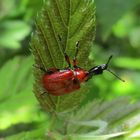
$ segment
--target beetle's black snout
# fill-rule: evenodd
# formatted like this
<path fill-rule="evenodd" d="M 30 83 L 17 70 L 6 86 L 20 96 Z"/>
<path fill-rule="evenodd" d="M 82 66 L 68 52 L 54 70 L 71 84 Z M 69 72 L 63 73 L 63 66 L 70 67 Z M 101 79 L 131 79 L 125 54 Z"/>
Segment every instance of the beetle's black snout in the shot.
<path fill-rule="evenodd" d="M 123 82 L 125 81 L 122 79 L 114 73 L 108 69 L 108 65 L 112 57 L 112 55 L 111 55 L 108 60 L 106 64 L 102 64 L 98 66 L 93 67 L 93 68 L 88 71 L 88 76 L 87 74 L 89 80 L 93 75 L 97 75 L 102 74 L 104 70 L 106 70 L 113 74 L 114 76 Z"/>
<path fill-rule="evenodd" d="M 98 75 L 98 74 L 102 74 L 104 70 L 107 70 L 108 66 L 109 63 L 112 57 L 112 55 L 111 55 L 108 60 L 106 64 L 102 64 L 98 66 L 96 66 L 89 70 L 89 76 Z"/>
<path fill-rule="evenodd" d="M 100 74 L 104 73 L 102 72 L 107 69 L 108 65 L 104 64 L 101 65 L 97 66 L 96 66 L 89 70 L 88 73 L 89 71 L 89 76 L 91 76 Z"/>

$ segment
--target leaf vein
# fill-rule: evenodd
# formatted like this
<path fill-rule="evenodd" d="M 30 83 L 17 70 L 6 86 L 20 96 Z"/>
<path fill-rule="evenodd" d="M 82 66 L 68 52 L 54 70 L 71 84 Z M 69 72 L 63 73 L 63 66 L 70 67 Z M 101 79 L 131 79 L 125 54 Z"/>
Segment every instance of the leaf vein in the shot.
<path fill-rule="evenodd" d="M 67 26 L 62 15 L 60 11 L 60 7 L 57 1 L 58 0 L 55 0 L 55 2 L 57 6 L 59 13 L 60 17 L 65 28 L 67 29 Z"/>
<path fill-rule="evenodd" d="M 44 40 L 47 45 L 46 45 L 48 49 L 50 56 L 51 59 L 54 66 L 56 67 L 55 63 L 53 59 L 53 56 L 52 56 L 50 48 L 48 47 L 49 45 L 48 41 L 46 40 L 46 36 L 42 29 L 42 27 L 37 24 L 37 26 L 39 30 L 43 36 Z"/>

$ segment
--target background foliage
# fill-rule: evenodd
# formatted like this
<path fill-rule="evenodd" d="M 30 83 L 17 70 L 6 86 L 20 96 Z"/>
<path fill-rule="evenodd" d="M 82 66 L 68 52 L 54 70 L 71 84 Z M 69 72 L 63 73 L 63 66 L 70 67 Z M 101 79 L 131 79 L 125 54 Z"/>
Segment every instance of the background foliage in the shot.
<path fill-rule="evenodd" d="M 96 64 L 101 64 L 105 62 L 112 53 L 114 56 L 110 67 L 124 79 L 126 80 L 125 84 L 119 81 L 109 73 L 104 73 L 103 76 L 96 77 L 89 81 L 87 89 L 89 92 L 84 102 L 87 106 L 83 107 L 74 114 L 69 117 L 71 123 L 69 123 L 67 128 L 68 134 L 72 135 L 68 139 L 85 139 L 90 139 L 86 133 L 92 131 L 87 122 L 84 123 L 85 120 L 93 120 L 93 122 L 89 122 L 95 127 L 92 136 L 94 135 L 94 139 L 100 139 L 95 134 L 99 135 L 101 139 L 106 139 L 126 133 L 121 137 L 117 137 L 117 139 L 125 139 L 139 137 L 140 125 L 140 119 L 139 110 L 140 106 L 138 102 L 140 98 L 139 88 L 140 80 L 139 71 L 140 73 L 140 50 L 139 52 L 140 43 L 140 0 L 114 0 L 116 1 L 108 0 L 95 0 L 97 17 L 96 22 L 96 38 L 91 47 L 89 58 Z M 43 2 L 36 0 L 32 1 L 26 0 L 1 0 L 0 3 L 0 76 L 0 111 L 1 109 L 0 118 L 0 138 L 5 138 L 10 140 L 21 139 L 44 139 L 48 136 L 47 130 L 52 124 L 48 114 L 41 109 L 32 91 L 32 86 L 34 81 L 32 73 L 32 65 L 34 62 L 31 56 L 29 48 L 29 44 L 31 33 L 34 29 L 34 20 L 37 13 L 40 9 Z M 62 136 L 57 132 L 48 135 L 49 138 L 54 136 L 61 140 Z M 79 125 L 74 122 L 79 121 Z M 93 101 L 95 102 L 88 103 L 86 102 Z M 131 129 L 131 133 L 127 132 Z M 80 135 L 74 135 L 71 134 L 78 134 Z M 75 129 L 72 129 L 74 125 Z M 101 129 L 97 129 L 98 126 Z"/>

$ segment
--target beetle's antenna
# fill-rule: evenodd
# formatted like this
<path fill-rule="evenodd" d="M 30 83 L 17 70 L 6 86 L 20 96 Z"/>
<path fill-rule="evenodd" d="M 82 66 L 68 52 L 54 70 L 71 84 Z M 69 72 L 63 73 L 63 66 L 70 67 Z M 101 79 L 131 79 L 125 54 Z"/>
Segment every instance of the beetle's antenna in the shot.
<path fill-rule="evenodd" d="M 108 71 L 112 74 L 117 78 L 123 82 L 124 82 L 126 81 L 122 79 L 109 69 L 106 69 Z M 109 63 L 113 56 L 114 55 L 111 55 L 108 60 L 106 64 L 107 67 L 105 68 L 107 68 Z"/>
<path fill-rule="evenodd" d="M 114 55 L 111 55 L 108 60 L 106 64 L 107 65 L 108 65 L 113 56 Z"/>
<path fill-rule="evenodd" d="M 122 79 L 110 70 L 109 69 L 105 69 L 108 71 L 112 74 L 117 78 L 123 82 L 124 82 L 126 81 Z"/>

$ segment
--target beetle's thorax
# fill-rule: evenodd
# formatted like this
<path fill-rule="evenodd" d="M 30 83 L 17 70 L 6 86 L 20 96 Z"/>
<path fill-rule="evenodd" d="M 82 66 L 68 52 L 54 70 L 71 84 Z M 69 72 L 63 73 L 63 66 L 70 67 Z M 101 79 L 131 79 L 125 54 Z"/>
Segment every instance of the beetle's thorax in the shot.
<path fill-rule="evenodd" d="M 75 76 L 76 76 L 79 81 L 79 82 L 83 82 L 87 80 L 87 77 L 88 71 L 86 71 L 82 69 L 74 69 L 73 71 Z"/>
<path fill-rule="evenodd" d="M 78 80 L 80 81 L 78 82 L 83 82 L 87 80 L 87 77 L 88 71 L 86 71 L 80 68 L 76 68 L 72 69 L 68 69 L 62 70 L 59 71 L 63 73 L 63 72 L 67 72 L 66 73 L 71 71 L 73 74 L 73 78 L 77 79 Z"/>

